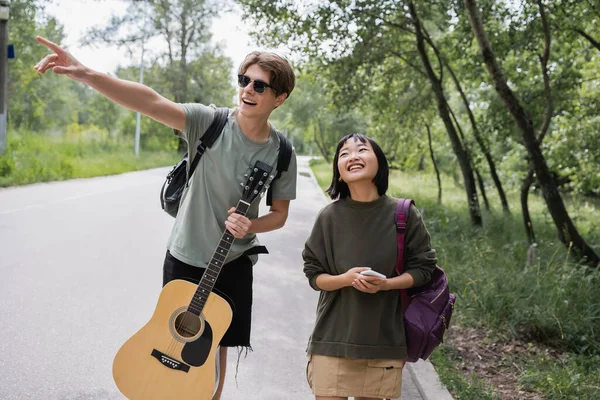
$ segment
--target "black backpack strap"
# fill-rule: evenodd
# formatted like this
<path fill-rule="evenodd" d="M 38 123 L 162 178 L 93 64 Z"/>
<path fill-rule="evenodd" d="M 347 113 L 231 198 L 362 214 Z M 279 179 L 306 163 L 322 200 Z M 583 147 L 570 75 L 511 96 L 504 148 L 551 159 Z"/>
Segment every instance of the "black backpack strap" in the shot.
<path fill-rule="evenodd" d="M 272 187 L 275 181 L 280 178 L 282 172 L 287 171 L 291 160 L 292 152 L 293 148 L 291 143 L 281 132 L 277 131 L 276 132 L 279 139 L 279 149 L 277 165 L 277 173 L 275 177 L 271 183 L 271 185 L 267 193 L 267 199 L 266 201 L 268 206 L 272 206 Z"/>
<path fill-rule="evenodd" d="M 225 107 L 221 108 L 216 108 L 213 119 L 211 123 L 203 135 L 199 140 L 199 143 L 197 148 L 197 152 L 191 165 L 188 176 L 188 181 L 192 175 L 204 151 L 212 146 L 216 139 L 221 133 L 227 121 L 229 109 Z"/>

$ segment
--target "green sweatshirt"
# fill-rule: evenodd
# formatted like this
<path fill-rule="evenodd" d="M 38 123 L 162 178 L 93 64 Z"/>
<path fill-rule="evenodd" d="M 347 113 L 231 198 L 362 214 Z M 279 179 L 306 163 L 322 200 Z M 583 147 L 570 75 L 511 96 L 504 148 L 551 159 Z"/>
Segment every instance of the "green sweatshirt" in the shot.
<path fill-rule="evenodd" d="M 303 252 L 304 272 L 311 286 L 317 291 L 316 278 L 321 274 L 340 275 L 355 267 L 370 267 L 390 278 L 396 276 L 397 243 L 394 216 L 396 211 L 397 199 L 385 195 L 372 202 L 357 202 L 348 197 L 331 203 L 322 209 L 318 215 Z M 372 294 L 362 292 L 352 287 L 347 287 L 334 291 L 321 291 L 317 308 L 316 323 L 308 345 L 307 353 L 361 359 L 406 359 L 406 344 L 399 290 L 382 291 Z M 416 207 L 411 206 L 407 221 L 404 270 L 414 278 L 415 286 L 421 286 L 427 283 L 437 262 L 435 250 L 431 248 L 429 234 Z"/>

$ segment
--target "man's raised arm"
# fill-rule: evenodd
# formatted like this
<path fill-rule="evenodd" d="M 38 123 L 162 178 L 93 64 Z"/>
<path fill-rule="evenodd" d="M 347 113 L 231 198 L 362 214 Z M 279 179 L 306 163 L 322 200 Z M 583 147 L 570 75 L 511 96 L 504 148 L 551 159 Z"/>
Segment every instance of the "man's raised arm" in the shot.
<path fill-rule="evenodd" d="M 72 79 L 88 85 L 112 101 L 127 108 L 141 113 L 174 129 L 181 130 L 185 129 L 185 113 L 181 106 L 162 96 L 149 87 L 141 84 L 116 78 L 93 70 L 83 65 L 69 53 L 54 43 L 37 35 L 36 40 L 50 49 L 53 53 L 46 56 L 33 68 L 42 74 L 51 68 L 54 73 L 65 75 Z"/>

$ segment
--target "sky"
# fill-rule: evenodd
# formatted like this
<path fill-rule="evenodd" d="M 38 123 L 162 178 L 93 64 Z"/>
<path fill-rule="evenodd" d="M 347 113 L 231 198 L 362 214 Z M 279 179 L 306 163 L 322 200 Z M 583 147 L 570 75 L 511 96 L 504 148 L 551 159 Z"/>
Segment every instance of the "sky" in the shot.
<path fill-rule="evenodd" d="M 85 65 L 100 72 L 114 73 L 118 66 L 139 65 L 140 59 L 140 53 L 134 54 L 132 58 L 126 50 L 107 46 L 103 44 L 96 47 L 80 47 L 79 42 L 88 28 L 106 26 L 113 14 L 123 15 L 127 9 L 128 2 L 120 0 L 55 0 L 46 6 L 47 13 L 55 17 L 64 27 L 66 38 L 62 46 L 68 48 L 72 55 Z M 231 72 L 232 81 L 236 74 L 237 68 L 247 54 L 256 49 L 273 50 L 260 47 L 251 42 L 248 27 L 241 21 L 241 13 L 238 9 L 236 12 L 227 14 L 214 21 L 212 29 L 214 41 L 222 42 L 225 55 L 230 57 L 233 61 L 234 68 Z M 285 50 L 277 49 L 279 53 L 285 55 Z M 156 46 L 161 44 L 151 42 L 149 46 Z"/>

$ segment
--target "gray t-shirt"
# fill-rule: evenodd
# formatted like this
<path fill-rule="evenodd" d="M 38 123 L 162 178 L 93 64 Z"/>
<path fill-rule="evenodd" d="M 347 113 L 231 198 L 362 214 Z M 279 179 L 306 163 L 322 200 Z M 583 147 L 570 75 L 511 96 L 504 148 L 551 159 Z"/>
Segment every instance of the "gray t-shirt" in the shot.
<path fill-rule="evenodd" d="M 252 141 L 242 133 L 236 119 L 237 109 L 231 109 L 229 113 L 228 120 L 222 132 L 215 141 L 211 148 L 205 151 L 190 180 L 189 186 L 182 197 L 179 210 L 167 246 L 172 255 L 181 261 L 194 266 L 203 267 L 207 266 L 225 229 L 225 221 L 228 216 L 227 210 L 237 205 L 242 195 L 241 183 L 246 182 L 245 176 L 258 160 L 277 168 L 279 141 L 275 129 L 271 124 L 271 136 L 266 142 L 260 143 Z M 199 104 L 181 104 L 186 114 L 186 125 L 180 136 L 187 142 L 191 161 L 195 155 L 198 141 L 212 121 L 216 107 Z M 293 200 L 296 196 L 296 182 L 297 168 L 295 152 L 294 151 L 287 171 L 282 173 L 280 178 L 273 183 L 273 200 Z M 249 234 L 241 239 L 235 239 L 226 262 L 236 259 L 249 249 L 260 244 L 255 234 Z M 252 203 L 246 215 L 250 219 L 258 218 L 259 198 Z M 256 262 L 257 256 L 251 256 L 252 262 Z"/>

